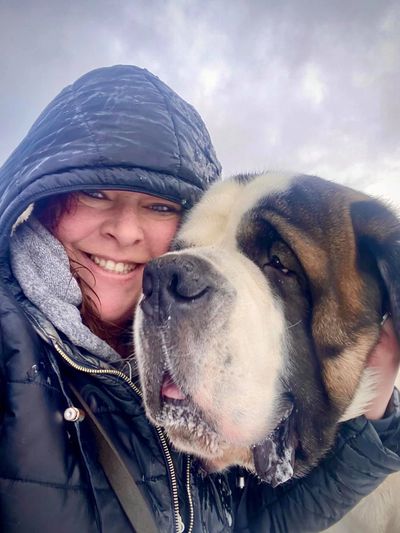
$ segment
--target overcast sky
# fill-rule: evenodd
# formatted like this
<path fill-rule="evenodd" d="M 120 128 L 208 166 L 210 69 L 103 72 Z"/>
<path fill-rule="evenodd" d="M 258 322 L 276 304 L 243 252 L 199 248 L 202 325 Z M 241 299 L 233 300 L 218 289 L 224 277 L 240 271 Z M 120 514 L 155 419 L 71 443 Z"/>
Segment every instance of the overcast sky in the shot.
<path fill-rule="evenodd" d="M 0 164 L 10 154 L 43 108 L 62 88 L 93 67 L 117 64 L 136 64 L 152 71 L 198 109 L 208 126 L 226 176 L 239 172 L 269 169 L 281 169 L 318 174 L 391 199 L 400 204 L 400 2 L 395 0 L 111 0 L 0 0 Z"/>

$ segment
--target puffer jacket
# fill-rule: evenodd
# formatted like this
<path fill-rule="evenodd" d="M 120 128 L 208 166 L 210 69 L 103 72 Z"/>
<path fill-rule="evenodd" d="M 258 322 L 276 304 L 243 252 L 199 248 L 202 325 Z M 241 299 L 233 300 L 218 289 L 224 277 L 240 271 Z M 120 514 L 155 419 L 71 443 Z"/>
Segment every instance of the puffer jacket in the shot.
<path fill-rule="evenodd" d="M 23 295 L 11 272 L 9 262 L 9 240 L 13 225 L 32 202 L 49 195 L 81 189 L 100 188 L 124 189 L 152 193 L 191 206 L 211 182 L 219 178 L 220 168 L 206 130 L 198 114 L 159 80 L 146 71 L 135 67 L 117 66 L 92 71 L 63 91 L 44 111 L 25 138 L 0 171 L 0 530 L 6 533 L 118 533 L 131 531 L 131 527 L 99 464 L 92 435 L 86 420 L 71 422 L 64 418 L 64 410 L 75 403 L 67 387 L 72 382 L 93 410 L 139 486 L 162 532 L 208 532 L 251 531 L 282 532 L 320 531 L 338 519 L 391 472 L 399 469 L 400 416 L 398 402 L 394 401 L 391 415 L 373 425 L 362 417 L 342 426 L 334 451 L 309 476 L 274 489 L 238 469 L 208 476 L 196 461 L 171 449 L 163 434 L 148 423 L 135 382 L 120 370 L 100 364 L 92 355 L 77 350 Z"/>

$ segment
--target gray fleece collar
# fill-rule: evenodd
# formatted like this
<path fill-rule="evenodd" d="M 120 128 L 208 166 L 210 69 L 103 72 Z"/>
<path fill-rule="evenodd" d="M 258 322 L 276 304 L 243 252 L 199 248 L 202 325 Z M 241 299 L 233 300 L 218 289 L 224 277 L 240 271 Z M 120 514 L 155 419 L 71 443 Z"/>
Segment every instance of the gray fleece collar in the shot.
<path fill-rule="evenodd" d="M 110 362 L 114 362 L 121 359 L 118 353 L 104 341 L 92 333 L 90 329 L 82 323 L 81 315 L 78 307 L 82 301 L 82 296 L 80 288 L 76 280 L 71 274 L 69 260 L 65 250 L 61 243 L 34 217 L 30 217 L 27 221 L 18 226 L 10 238 L 11 268 L 25 295 L 51 322 L 55 327 L 66 335 L 73 344 L 86 350 Z"/>

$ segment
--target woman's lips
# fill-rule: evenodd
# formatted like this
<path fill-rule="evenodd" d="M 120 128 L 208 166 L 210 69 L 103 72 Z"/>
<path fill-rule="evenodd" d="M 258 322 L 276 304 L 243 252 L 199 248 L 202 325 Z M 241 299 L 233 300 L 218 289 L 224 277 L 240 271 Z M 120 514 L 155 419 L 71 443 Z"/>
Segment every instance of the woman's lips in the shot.
<path fill-rule="evenodd" d="M 119 262 L 109 259 L 104 258 L 100 256 L 94 255 L 89 255 L 89 257 L 94 263 L 105 271 L 120 274 L 127 274 L 133 271 L 139 265 L 135 263 Z"/>

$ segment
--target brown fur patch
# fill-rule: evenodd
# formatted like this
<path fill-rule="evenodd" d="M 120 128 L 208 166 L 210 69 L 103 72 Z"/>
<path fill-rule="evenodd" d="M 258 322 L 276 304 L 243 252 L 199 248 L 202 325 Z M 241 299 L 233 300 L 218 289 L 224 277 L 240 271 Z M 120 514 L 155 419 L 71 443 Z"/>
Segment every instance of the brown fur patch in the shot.
<path fill-rule="evenodd" d="M 353 397 L 360 380 L 361 375 L 364 369 L 368 355 L 377 342 L 379 332 L 376 327 L 376 330 L 364 331 L 359 337 L 358 342 L 355 342 L 352 347 L 344 351 L 337 357 L 324 360 L 322 370 L 326 387 L 329 395 L 340 409 L 345 409 L 349 404 Z"/>
<path fill-rule="evenodd" d="M 355 198 L 364 200 L 366 196 L 346 190 L 327 192 L 323 191 L 322 197 L 318 199 L 317 209 L 311 202 L 307 211 L 304 204 L 299 218 L 297 205 L 280 201 L 265 210 L 264 216 L 278 231 L 295 253 L 307 274 L 310 284 L 313 303 L 312 331 L 319 358 L 323 365 L 323 374 L 327 392 L 332 401 L 342 410 L 347 406 L 353 397 L 366 361 L 366 357 L 377 340 L 377 331 L 360 331 L 361 326 L 360 321 L 365 308 L 365 295 L 368 290 L 360 276 L 357 263 L 357 244 L 349 209 L 349 205 Z M 325 225 L 315 223 L 323 212 Z M 356 336 L 361 339 L 357 343 Z"/>

